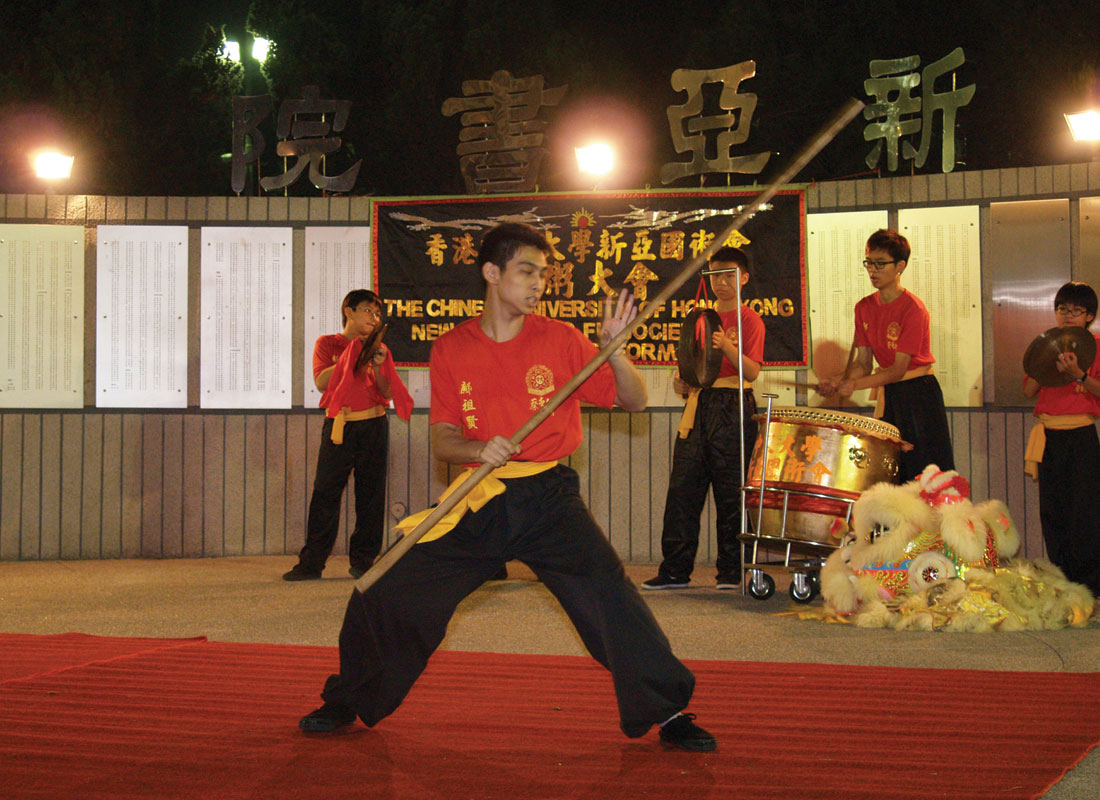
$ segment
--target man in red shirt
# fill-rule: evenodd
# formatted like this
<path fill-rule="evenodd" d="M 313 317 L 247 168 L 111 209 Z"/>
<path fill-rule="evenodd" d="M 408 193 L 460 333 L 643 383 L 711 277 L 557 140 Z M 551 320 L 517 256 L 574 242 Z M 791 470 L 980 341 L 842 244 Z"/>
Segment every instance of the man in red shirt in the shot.
<path fill-rule="evenodd" d="M 342 333 L 320 336 L 315 345 L 313 364 L 316 386 L 323 392 L 319 405 L 327 411 L 323 426 L 315 481 L 308 514 L 306 542 L 300 552 L 298 564 L 282 576 L 287 581 L 319 579 L 337 538 L 341 500 L 350 473 L 355 472 L 356 524 L 349 541 L 350 574 L 358 579 L 375 560 L 383 544 L 388 438 L 387 408 L 392 398 L 400 415 L 407 420 L 413 403 L 396 371 L 389 349 L 381 341 L 369 363 L 356 369 L 364 342 L 382 325 L 385 304 L 373 291 L 360 289 L 351 291 L 342 302 L 341 311 L 345 324 Z"/>
<path fill-rule="evenodd" d="M 322 693 L 325 704 L 299 721 L 306 732 L 327 732 L 353 723 L 357 717 L 371 727 L 398 708 L 443 637 L 456 606 L 511 558 L 525 562 L 562 604 L 590 653 L 612 673 L 622 731 L 637 738 L 658 724 L 663 742 L 687 750 L 714 750 L 716 740 L 683 713 L 694 689 L 694 675 L 671 653 L 670 644 L 579 495 L 577 474 L 562 463 L 582 441 L 580 401 L 638 412 L 646 407 L 647 393 L 639 372 L 621 348 L 517 447 L 508 438 L 598 352 L 575 327 L 534 314 L 546 286 L 547 258 L 553 252 L 542 233 L 525 225 L 507 222 L 484 235 L 478 265 L 487 285 L 484 313 L 453 328 L 434 343 L 431 355 L 431 441 L 435 456 L 450 464 L 492 464 L 496 469 L 475 490 L 481 497 L 451 523 L 433 528 L 365 593 L 352 592 L 340 636 L 340 673 L 330 677 Z M 637 311 L 624 292 L 613 312 L 607 301 L 600 338 L 605 342 L 632 323 Z"/>
<path fill-rule="evenodd" d="M 902 287 L 900 280 L 912 251 L 907 239 L 895 230 L 881 229 L 868 238 L 863 265 L 876 292 L 861 299 L 855 307 L 855 333 L 852 358 L 841 377 L 821 379 L 817 389 L 823 396 L 848 395 L 857 389 L 874 388 L 880 394 L 875 416 L 897 427 L 903 439 L 913 445 L 913 450 L 900 453 L 897 481 L 901 483 L 916 478 L 928 464 L 936 464 L 943 470 L 954 469 L 953 451 L 942 391 L 931 369 L 935 361 L 930 349 L 930 319 L 928 311 L 920 299 Z M 872 357 L 880 366 L 872 369 Z"/>
<path fill-rule="evenodd" d="M 740 508 L 741 469 L 751 455 L 757 437 L 756 406 L 751 384 L 759 374 L 763 360 L 765 329 L 761 316 L 746 306 L 740 305 L 741 330 L 746 344 L 742 353 L 738 352 L 738 289 L 734 275 L 739 275 L 742 288 L 750 278 L 748 257 L 741 249 L 723 246 L 709 259 L 710 283 L 717 298 L 715 307 L 723 326 L 714 332 L 712 345 L 722 351 L 722 363 L 713 386 L 695 390 L 674 374 L 673 389 L 688 400 L 674 446 L 673 463 L 666 499 L 661 542 L 663 559 L 657 576 L 642 583 L 649 590 L 688 588 L 699 543 L 701 513 L 709 490 L 713 489 L 716 508 L 716 589 L 734 589 L 741 583 Z M 738 362 L 744 362 L 745 382 L 738 380 Z M 739 402 L 743 404 L 745 428 L 742 432 Z"/>

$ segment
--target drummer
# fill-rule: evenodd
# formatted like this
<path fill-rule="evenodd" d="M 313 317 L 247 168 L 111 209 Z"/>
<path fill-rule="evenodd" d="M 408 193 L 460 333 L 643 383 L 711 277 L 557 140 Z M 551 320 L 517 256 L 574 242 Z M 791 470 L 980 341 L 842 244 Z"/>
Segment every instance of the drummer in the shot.
<path fill-rule="evenodd" d="M 739 534 L 741 462 L 751 454 L 757 436 L 756 405 L 750 382 L 756 379 L 763 361 L 765 328 L 761 316 L 743 304 L 739 309 L 744 348 L 738 351 L 738 279 L 742 288 L 750 278 L 748 257 L 743 250 L 728 246 L 718 249 L 707 263 L 711 287 L 718 298 L 714 308 L 721 319 L 721 327 L 714 331 L 710 345 L 721 351 L 722 357 L 717 379 L 710 388 L 694 389 L 674 374 L 673 389 L 688 400 L 678 430 L 664 512 L 661 542 L 663 559 L 657 575 L 641 584 L 643 589 L 653 590 L 688 588 L 699 543 L 701 513 L 709 490 L 713 489 L 716 511 L 716 590 L 730 590 L 740 586 L 742 567 Z M 743 404 L 745 429 L 741 431 L 739 403 Z M 739 363 L 743 363 L 745 383 L 739 380 Z"/>
<path fill-rule="evenodd" d="M 1030 435 L 1025 456 L 1025 471 L 1039 482 L 1040 520 L 1048 557 L 1073 581 L 1086 585 L 1094 595 L 1100 596 L 1100 532 L 1095 497 L 1100 481 L 1100 444 L 1095 423 L 1100 414 L 1100 358 L 1095 358 L 1086 370 L 1072 350 L 1058 355 L 1055 367 L 1069 382 L 1064 386 L 1043 386 L 1031 375 L 1025 376 L 1023 389 L 1028 397 L 1038 396 L 1034 413 L 1039 419 Z M 1089 328 L 1097 313 L 1098 302 L 1096 293 L 1088 284 L 1074 281 L 1065 284 L 1055 293 L 1054 306 L 1057 326 Z"/>
<path fill-rule="evenodd" d="M 930 316 L 922 301 L 900 285 L 911 251 L 908 240 L 894 229 L 879 229 L 868 238 L 862 265 L 876 291 L 860 300 L 855 307 L 855 334 L 850 359 L 842 376 L 821 379 L 816 391 L 825 396 L 848 395 L 859 389 L 871 388 L 877 404 L 874 416 L 897 427 L 903 439 L 913 445 L 913 449 L 899 454 L 898 483 L 918 477 L 926 465 L 935 464 L 943 470 L 954 469 L 953 452 L 942 391 L 933 371 L 934 358 L 930 348 Z M 872 357 L 880 366 L 873 370 Z"/>

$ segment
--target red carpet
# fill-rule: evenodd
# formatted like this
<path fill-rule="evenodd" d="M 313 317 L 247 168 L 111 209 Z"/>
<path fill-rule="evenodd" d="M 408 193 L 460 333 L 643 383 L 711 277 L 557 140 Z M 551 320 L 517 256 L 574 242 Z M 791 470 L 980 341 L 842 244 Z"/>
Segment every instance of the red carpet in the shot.
<path fill-rule="evenodd" d="M 618 731 L 610 680 L 602 669 L 586 658 L 440 652 L 401 709 L 373 730 L 357 725 L 345 734 L 309 737 L 297 731 L 297 719 L 315 706 L 323 680 L 336 664 L 335 648 L 221 643 L 193 640 L 109 639 L 72 634 L 61 636 L 0 635 L 0 796 L 12 800 L 27 798 L 315 798 L 475 800 L 745 798 L 987 798 L 997 800 L 1038 797 L 1100 741 L 1100 674 L 994 672 L 735 662 L 691 662 L 699 680 L 693 710 L 720 741 L 717 753 L 691 754 L 661 749 L 655 734 L 629 741 Z"/>

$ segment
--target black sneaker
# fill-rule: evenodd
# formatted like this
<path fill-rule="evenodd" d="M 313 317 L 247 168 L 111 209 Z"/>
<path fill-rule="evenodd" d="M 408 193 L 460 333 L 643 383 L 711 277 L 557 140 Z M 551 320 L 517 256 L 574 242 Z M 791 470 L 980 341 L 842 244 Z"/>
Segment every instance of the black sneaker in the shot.
<path fill-rule="evenodd" d="M 695 714 L 691 713 L 684 713 L 677 716 L 662 726 L 659 735 L 661 742 L 685 750 L 698 752 L 715 750 L 717 745 L 716 740 L 709 732 L 694 724 Z"/>
<path fill-rule="evenodd" d="M 721 590 L 730 590 L 739 589 L 741 585 L 741 578 L 740 573 L 724 573 L 718 575 L 716 581 L 716 589 Z"/>
<path fill-rule="evenodd" d="M 648 590 L 682 589 L 690 587 L 690 579 L 675 578 L 662 574 L 658 574 L 657 576 L 642 583 L 642 588 Z"/>
<path fill-rule="evenodd" d="M 333 732 L 340 728 L 353 724 L 356 720 L 356 713 L 349 708 L 341 705 L 326 703 L 300 720 L 299 726 L 303 731 L 313 733 L 326 733 Z"/>
<path fill-rule="evenodd" d="M 365 574 L 367 570 L 366 568 L 360 565 L 351 565 L 348 571 L 353 579 L 357 580 Z"/>
<path fill-rule="evenodd" d="M 282 578 L 286 581 L 300 581 L 321 579 L 321 572 L 304 569 L 300 563 L 289 571 L 283 574 Z"/>

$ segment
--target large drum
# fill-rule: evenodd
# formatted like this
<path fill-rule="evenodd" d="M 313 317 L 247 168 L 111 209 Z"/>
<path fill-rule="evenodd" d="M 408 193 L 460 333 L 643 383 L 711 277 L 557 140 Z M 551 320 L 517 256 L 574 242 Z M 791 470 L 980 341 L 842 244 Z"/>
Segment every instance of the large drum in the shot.
<path fill-rule="evenodd" d="M 760 429 L 746 479 L 746 512 L 755 527 L 760 513 L 761 476 L 764 480 L 763 513 L 757 534 L 824 544 L 839 545 L 830 531 L 836 517 L 846 518 L 851 503 L 865 490 L 876 483 L 895 480 L 898 470 L 898 454 L 904 443 L 897 428 L 874 418 L 827 409 L 795 407 L 774 407 L 766 443 L 764 439 L 764 415 L 756 415 Z M 785 526 L 782 511 L 785 502 L 787 507 Z"/>

